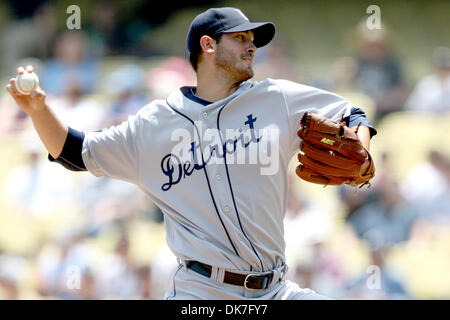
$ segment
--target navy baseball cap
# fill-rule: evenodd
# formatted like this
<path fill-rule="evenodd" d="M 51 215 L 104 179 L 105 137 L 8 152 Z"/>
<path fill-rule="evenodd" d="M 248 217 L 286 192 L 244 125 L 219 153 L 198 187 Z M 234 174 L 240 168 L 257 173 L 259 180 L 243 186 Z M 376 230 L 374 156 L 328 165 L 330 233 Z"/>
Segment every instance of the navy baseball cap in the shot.
<path fill-rule="evenodd" d="M 239 9 L 228 7 L 223 8 L 211 8 L 195 17 L 190 26 L 187 38 L 187 47 L 190 53 L 191 52 L 200 46 L 200 39 L 203 35 L 214 36 L 223 33 L 229 33 L 247 31 L 252 30 L 254 33 L 254 43 L 257 48 L 267 45 L 273 38 L 275 33 L 275 27 L 273 23 L 269 22 L 259 22 L 257 23 L 251 22 Z"/>

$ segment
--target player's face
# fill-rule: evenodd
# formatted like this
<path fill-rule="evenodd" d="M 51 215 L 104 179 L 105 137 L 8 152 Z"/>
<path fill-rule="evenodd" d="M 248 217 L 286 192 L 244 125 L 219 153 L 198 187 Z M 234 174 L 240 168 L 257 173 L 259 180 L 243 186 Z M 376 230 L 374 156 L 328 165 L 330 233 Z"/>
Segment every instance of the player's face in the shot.
<path fill-rule="evenodd" d="M 223 35 L 221 40 L 218 44 L 215 60 L 217 67 L 225 71 L 237 82 L 241 82 L 249 79 L 253 77 L 253 71 L 252 66 L 255 53 L 257 49 L 253 43 L 254 35 L 252 31 L 246 31 L 248 32 L 227 33 Z"/>

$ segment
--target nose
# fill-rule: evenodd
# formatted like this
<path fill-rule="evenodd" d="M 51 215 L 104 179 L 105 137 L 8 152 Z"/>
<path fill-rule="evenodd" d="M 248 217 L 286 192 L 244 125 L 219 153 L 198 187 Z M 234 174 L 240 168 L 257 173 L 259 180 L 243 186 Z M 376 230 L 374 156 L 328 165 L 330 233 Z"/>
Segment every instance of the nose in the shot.
<path fill-rule="evenodd" d="M 254 41 L 250 42 L 250 44 L 247 48 L 247 53 L 252 53 L 252 54 L 256 53 L 257 49 L 258 49 L 253 42 Z"/>

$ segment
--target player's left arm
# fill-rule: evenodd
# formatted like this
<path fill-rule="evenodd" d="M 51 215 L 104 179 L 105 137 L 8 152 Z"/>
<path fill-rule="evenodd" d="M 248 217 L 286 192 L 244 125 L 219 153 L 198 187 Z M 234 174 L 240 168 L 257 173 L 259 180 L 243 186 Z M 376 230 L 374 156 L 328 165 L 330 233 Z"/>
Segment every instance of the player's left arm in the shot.
<path fill-rule="evenodd" d="M 367 151 L 370 151 L 370 144 L 371 136 L 369 128 L 365 126 L 361 125 L 358 129 L 358 133 L 357 131 L 358 136 L 361 141 L 362 144 Z M 357 126 L 353 127 L 351 128 L 353 129 L 357 129 Z"/>
<path fill-rule="evenodd" d="M 362 144 L 367 151 L 370 151 L 370 143 L 371 137 L 377 134 L 376 130 L 367 118 L 365 113 L 363 109 L 355 107 L 352 107 L 350 111 L 350 115 L 344 119 L 348 127 L 353 129 L 357 129 L 358 136 Z"/>
<path fill-rule="evenodd" d="M 312 112 L 331 119 L 334 121 L 338 121 L 342 119 L 349 128 L 356 128 L 359 124 L 358 134 L 364 147 L 369 151 L 370 142 L 370 138 L 377 134 L 376 130 L 367 118 L 363 109 L 354 106 L 344 98 L 334 93 L 305 85 L 286 80 L 272 80 L 277 84 L 281 90 L 285 104 L 289 123 L 288 125 L 290 132 L 289 155 L 293 155 L 297 153 L 299 144 L 297 133 L 300 124 L 300 120 L 305 112 Z"/>

